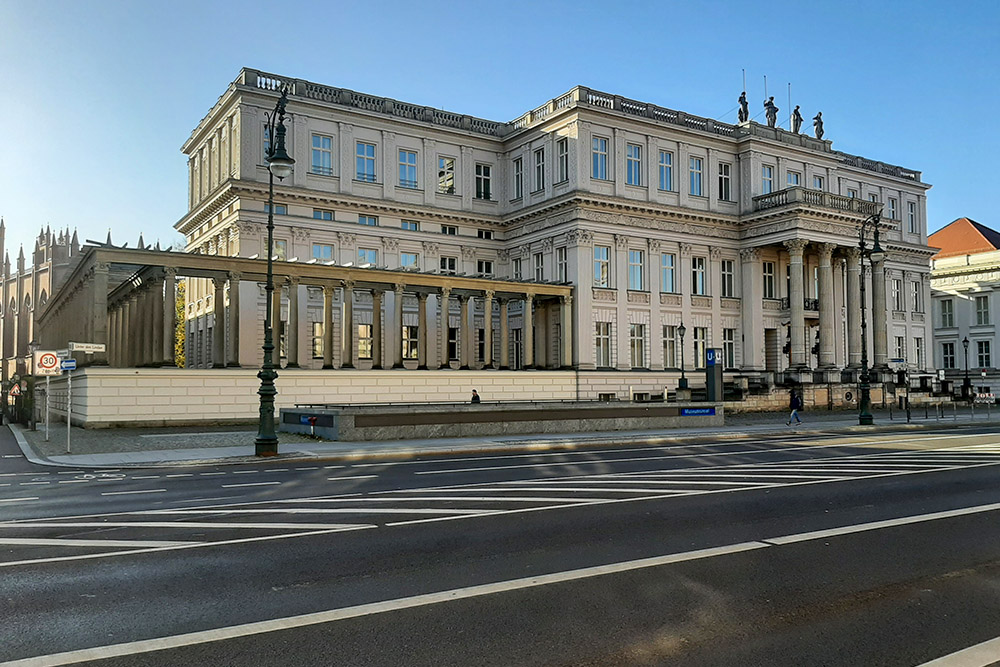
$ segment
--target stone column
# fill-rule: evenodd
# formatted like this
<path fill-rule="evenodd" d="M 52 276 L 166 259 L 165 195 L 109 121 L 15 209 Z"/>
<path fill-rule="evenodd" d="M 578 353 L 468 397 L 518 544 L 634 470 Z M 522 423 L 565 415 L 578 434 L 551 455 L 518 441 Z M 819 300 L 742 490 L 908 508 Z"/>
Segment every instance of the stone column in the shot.
<path fill-rule="evenodd" d="M 561 307 L 560 317 L 561 339 L 561 347 L 562 357 L 561 364 L 564 369 L 572 368 L 573 362 L 572 337 L 572 307 L 573 297 L 570 295 L 561 297 L 560 301 Z M 654 294 L 653 296 L 658 300 L 658 295 Z"/>
<path fill-rule="evenodd" d="M 112 311 L 111 320 L 111 326 L 109 340 L 110 364 L 114 367 L 120 367 L 120 352 L 119 348 L 121 340 L 121 333 L 120 329 L 121 323 L 121 307 L 116 305 Z"/>
<path fill-rule="evenodd" d="M 163 293 L 164 282 L 162 277 L 156 277 L 152 282 L 152 294 L 153 298 L 151 331 L 152 333 L 152 364 L 158 367 L 162 366 L 164 362 L 163 356 L 164 318 L 164 291 Z"/>
<path fill-rule="evenodd" d="M 534 352 L 533 348 L 534 338 L 533 315 L 533 294 L 526 294 L 523 302 L 522 325 L 522 331 L 523 367 L 529 369 L 534 367 Z"/>
<path fill-rule="evenodd" d="M 397 369 L 404 368 L 403 361 L 403 312 L 404 284 L 396 284 L 394 287 L 394 315 L 395 347 L 393 353 L 393 363 L 392 368 Z"/>
<path fill-rule="evenodd" d="M 133 290 L 129 297 L 128 305 L 129 307 L 129 330 L 127 336 L 127 342 L 129 366 L 134 367 L 141 365 L 141 353 L 140 340 L 141 324 L 140 303 L 139 294 Z"/>
<path fill-rule="evenodd" d="M 884 261 L 872 262 L 872 304 L 873 312 L 872 323 L 874 359 L 874 367 L 884 369 L 888 368 L 886 293 L 886 279 Z"/>
<path fill-rule="evenodd" d="M 469 361 L 470 355 L 469 355 L 471 339 L 469 321 L 469 296 L 463 294 L 457 296 L 460 306 L 459 343 L 460 341 L 460 370 L 467 370 L 470 368 Z"/>
<path fill-rule="evenodd" d="M 860 250 L 856 248 L 850 248 L 846 250 L 847 270 L 847 288 L 846 305 L 848 336 L 848 367 L 853 368 L 861 368 L 861 310 L 864 306 L 861 302 L 861 294 L 860 287 L 861 275 Z"/>
<path fill-rule="evenodd" d="M 345 369 L 354 368 L 353 361 L 353 357 L 354 347 L 353 343 L 355 326 L 353 312 L 353 293 L 354 281 L 341 281 L 342 291 L 342 314 L 341 361 L 340 368 Z"/>
<path fill-rule="evenodd" d="M 510 368 L 509 361 L 509 325 L 508 310 L 509 298 L 499 298 L 500 310 L 499 314 L 500 326 L 500 370 L 507 370 Z"/>
<path fill-rule="evenodd" d="M 165 268 L 164 275 L 163 328 L 163 366 L 176 366 L 175 350 L 177 321 L 176 269 L 172 268 Z"/>
<path fill-rule="evenodd" d="M 808 366 L 806 362 L 805 337 L 804 294 L 803 253 L 808 242 L 803 239 L 794 239 L 783 242 L 790 255 L 790 293 L 789 297 L 790 311 L 790 366 L 794 369 L 806 369 Z"/>
<path fill-rule="evenodd" d="M 447 287 L 443 287 L 439 298 L 440 306 L 440 352 L 439 369 L 450 369 L 450 361 L 448 351 L 449 319 L 451 289 Z"/>
<path fill-rule="evenodd" d="M 821 243 L 819 247 L 819 263 L 818 267 L 819 291 L 820 338 L 819 359 L 819 367 L 827 371 L 836 368 L 835 348 L 834 344 L 836 321 L 834 297 L 832 261 L 832 253 L 836 246 L 831 243 Z"/>
<path fill-rule="evenodd" d="M 286 367 L 293 368 L 299 367 L 299 278 L 289 278 L 288 287 L 288 318 L 286 328 L 286 338 L 287 356 Z"/>
<path fill-rule="evenodd" d="M 763 276 L 759 248 L 748 248 L 740 250 L 741 264 L 741 298 L 742 320 L 742 369 L 748 371 L 762 371 L 766 369 L 764 342 L 763 297 Z"/>
<path fill-rule="evenodd" d="M 417 293 L 418 307 L 418 345 L 417 352 L 418 364 L 417 368 L 420 370 L 427 370 L 428 339 L 427 330 L 428 326 L 427 307 L 427 302 L 428 294 L 424 292 Z"/>
<path fill-rule="evenodd" d="M 231 271 L 228 275 L 229 287 L 229 308 L 227 320 L 229 328 L 230 347 L 226 366 L 235 367 L 240 367 L 240 284 L 241 274 Z"/>
<path fill-rule="evenodd" d="M 483 369 L 493 369 L 493 319 L 492 315 L 493 309 L 493 302 L 495 295 L 495 291 L 487 290 L 484 294 L 484 348 Z"/>
<path fill-rule="evenodd" d="M 133 339 L 131 328 L 131 297 L 124 300 L 121 306 L 121 321 L 119 327 L 120 332 L 119 359 L 119 366 L 124 367 L 130 367 L 132 362 L 131 351 L 131 344 Z"/>
<path fill-rule="evenodd" d="M 226 278 L 222 276 L 213 276 L 212 281 L 214 289 L 213 295 L 214 325 L 213 323 L 212 368 L 225 368 L 225 343 L 224 290 L 226 282 Z"/>
<path fill-rule="evenodd" d="M 271 319 L 272 337 L 275 349 L 274 354 L 274 368 L 281 368 L 280 337 L 282 283 L 279 282 L 280 278 L 275 277 L 275 287 L 272 299 L 272 308 Z"/>
<path fill-rule="evenodd" d="M 93 283 L 93 302 L 91 306 L 91 330 L 93 334 L 92 342 L 105 344 L 105 352 L 95 352 L 90 358 L 90 365 L 107 365 L 108 321 L 107 301 L 108 291 L 108 282 L 110 265 L 106 262 L 100 262 L 95 265 Z"/>
<path fill-rule="evenodd" d="M 372 290 L 372 364 L 372 370 L 382 369 L 383 365 L 382 340 L 382 312 L 383 290 Z"/>
<path fill-rule="evenodd" d="M 334 287 L 330 285 L 323 285 L 324 304 L 323 319 L 324 323 L 323 334 L 323 369 L 333 369 L 333 309 Z"/>

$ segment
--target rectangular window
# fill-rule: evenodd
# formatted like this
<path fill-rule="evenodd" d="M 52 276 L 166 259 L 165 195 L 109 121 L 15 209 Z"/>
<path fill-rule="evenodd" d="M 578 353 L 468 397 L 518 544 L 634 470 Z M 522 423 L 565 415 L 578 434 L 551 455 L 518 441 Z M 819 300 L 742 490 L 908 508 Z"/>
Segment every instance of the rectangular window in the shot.
<path fill-rule="evenodd" d="M 848 188 L 847 191 L 847 196 L 850 198 L 857 198 L 858 194 L 857 190 L 852 188 Z"/>
<path fill-rule="evenodd" d="M 556 250 L 556 281 L 562 283 L 568 282 L 567 271 L 567 247 L 558 247 Z"/>
<path fill-rule="evenodd" d="M 894 198 L 888 198 L 887 203 L 887 217 L 891 220 L 895 220 L 897 212 L 897 200 Z"/>
<path fill-rule="evenodd" d="M 557 182 L 561 183 L 568 180 L 568 167 L 569 163 L 568 146 L 568 139 L 562 138 L 557 141 Z"/>
<path fill-rule="evenodd" d="M 990 341 L 977 341 L 977 352 L 978 366 L 983 369 L 992 367 L 991 358 Z"/>
<path fill-rule="evenodd" d="M 912 312 L 923 313 L 922 290 L 922 283 L 919 281 L 911 281 L 911 296 Z"/>
<path fill-rule="evenodd" d="M 821 176 L 813 176 L 813 188 L 817 190 L 824 190 L 824 178 Z"/>
<path fill-rule="evenodd" d="M 419 223 L 416 221 L 401 220 L 401 229 L 411 231 L 419 231 Z"/>
<path fill-rule="evenodd" d="M 359 215 L 358 221 L 360 225 L 369 226 L 378 226 L 378 216 Z"/>
<path fill-rule="evenodd" d="M 323 347 L 324 339 L 322 322 L 311 322 L 311 342 L 312 358 L 317 359 L 322 359 L 324 355 Z"/>
<path fill-rule="evenodd" d="M 262 162 L 266 163 L 268 157 L 270 153 L 270 136 L 269 129 L 265 123 L 263 126 L 262 140 L 263 156 Z"/>
<path fill-rule="evenodd" d="M 288 211 L 287 209 L 287 205 L 283 204 L 275 204 L 274 209 L 274 215 L 287 215 Z M 265 212 L 269 212 L 270 208 L 266 202 L 264 205 Z"/>
<path fill-rule="evenodd" d="M 941 327 L 946 328 L 954 327 L 954 303 L 952 299 L 943 299 L 940 301 L 941 323 Z"/>
<path fill-rule="evenodd" d="M 906 340 L 905 336 L 895 336 L 895 358 L 900 359 L 906 359 Z"/>
<path fill-rule="evenodd" d="M 438 156 L 438 192 L 445 194 L 455 194 L 455 159 L 450 157 Z"/>
<path fill-rule="evenodd" d="M 786 177 L 788 186 L 791 187 L 799 186 L 801 181 L 801 174 L 793 171 L 788 171 Z"/>
<path fill-rule="evenodd" d="M 287 241 L 282 239 L 274 240 L 274 256 L 279 261 L 287 261 L 288 254 L 287 251 Z"/>
<path fill-rule="evenodd" d="M 313 209 L 313 218 L 316 219 L 332 221 L 334 219 L 334 215 L 333 211 L 327 210 L 317 209 Z"/>
<path fill-rule="evenodd" d="M 632 368 L 646 368 L 645 357 L 645 324 L 630 324 L 630 350 L 631 364 Z"/>
<path fill-rule="evenodd" d="M 534 151 L 534 176 L 533 191 L 537 192 L 545 189 L 545 151 L 544 147 Z"/>
<path fill-rule="evenodd" d="M 727 163 L 719 163 L 718 177 L 719 199 L 722 201 L 732 201 L 731 184 L 731 165 Z"/>
<path fill-rule="evenodd" d="M 914 361 L 918 369 L 924 368 L 923 337 L 913 337 L 914 349 Z"/>
<path fill-rule="evenodd" d="M 402 350 L 403 358 L 409 360 L 414 360 L 418 358 L 418 327 L 413 325 L 403 325 Z"/>
<path fill-rule="evenodd" d="M 610 247 L 606 246 L 594 246 L 594 285 L 598 287 L 610 287 Z"/>
<path fill-rule="evenodd" d="M 677 291 L 675 268 L 676 268 L 676 255 L 669 253 L 663 253 L 661 256 L 661 284 L 660 286 L 661 292 L 670 293 L 676 293 Z"/>
<path fill-rule="evenodd" d="M 448 356 L 450 361 L 459 361 L 460 343 L 460 331 L 458 327 L 449 327 L 448 332 Z"/>
<path fill-rule="evenodd" d="M 457 257 L 449 257 L 441 256 L 439 262 L 440 272 L 444 274 L 453 274 L 457 273 Z"/>
<path fill-rule="evenodd" d="M 990 324 L 989 299 L 988 295 L 980 295 L 975 297 L 976 315 L 976 321 L 977 325 L 986 325 Z"/>
<path fill-rule="evenodd" d="M 602 368 L 607 368 L 611 366 L 611 322 L 596 322 L 595 343 L 595 362 L 597 367 Z"/>
<path fill-rule="evenodd" d="M 523 197 L 523 162 L 522 158 L 517 158 L 513 160 L 513 167 L 512 171 L 513 177 L 513 197 L 515 200 Z"/>
<path fill-rule="evenodd" d="M 639 186 L 642 184 L 641 179 L 641 171 L 642 149 L 641 145 L 628 143 L 626 146 L 626 184 L 630 185 Z"/>
<path fill-rule="evenodd" d="M 659 153 L 659 189 L 665 191 L 673 191 L 672 180 L 672 152 L 660 150 Z"/>
<path fill-rule="evenodd" d="M 903 287 L 902 286 L 902 280 L 898 279 L 893 279 L 891 284 L 893 303 L 893 310 L 897 311 L 901 311 L 905 310 Z"/>
<path fill-rule="evenodd" d="M 478 229 L 477 234 L 478 238 L 490 240 L 494 239 L 494 232 L 491 230 Z"/>
<path fill-rule="evenodd" d="M 679 368 L 678 357 L 679 342 L 678 338 L 677 327 L 672 325 L 664 325 L 662 328 L 662 336 L 664 363 L 666 369 Z"/>
<path fill-rule="evenodd" d="M 414 253 L 400 252 L 400 267 L 406 267 L 417 268 L 419 261 L 419 253 Z"/>
<path fill-rule="evenodd" d="M 441 225 L 441 233 L 447 235 L 458 235 L 458 227 L 451 225 Z"/>
<path fill-rule="evenodd" d="M 629 285 L 628 289 L 633 290 L 644 290 L 644 252 L 640 250 L 628 250 L 628 267 Z"/>
<path fill-rule="evenodd" d="M 690 187 L 689 194 L 696 196 L 703 196 L 702 180 L 703 170 L 703 162 L 702 158 L 696 157 L 689 157 L 690 183 Z"/>
<path fill-rule="evenodd" d="M 399 186 L 403 188 L 409 188 L 414 189 L 418 187 L 417 180 L 417 152 L 403 149 L 399 149 L 398 153 L 399 157 Z"/>
<path fill-rule="evenodd" d="M 493 262 L 489 260 L 477 260 L 477 273 L 488 276 L 492 276 L 494 272 Z"/>
<path fill-rule="evenodd" d="M 870 194 L 869 195 L 869 201 L 873 203 L 878 203 L 879 199 L 877 194 L 872 193 Z"/>
<path fill-rule="evenodd" d="M 775 293 L 775 263 L 767 261 L 762 262 L 763 284 L 763 298 L 772 299 L 776 298 Z"/>
<path fill-rule="evenodd" d="M 475 195 L 477 199 L 486 200 L 492 200 L 492 195 L 491 183 L 492 179 L 492 169 L 491 165 L 477 163 L 475 167 L 476 191 Z"/>
<path fill-rule="evenodd" d="M 356 178 L 360 181 L 372 183 L 376 182 L 375 159 L 376 145 L 360 141 L 356 143 Z"/>
<path fill-rule="evenodd" d="M 607 164 L 608 156 L 608 139 L 602 137 L 594 136 L 592 140 L 592 178 L 599 180 L 608 180 Z"/>
<path fill-rule="evenodd" d="M 378 253 L 377 249 L 358 248 L 358 261 L 360 265 L 368 264 L 372 266 L 376 266 L 378 261 Z"/>
<path fill-rule="evenodd" d="M 907 202 L 908 216 L 908 232 L 912 234 L 917 233 L 916 212 L 916 206 L 915 202 Z"/>
<path fill-rule="evenodd" d="M 359 359 L 372 359 L 373 353 L 373 341 L 372 334 L 373 328 L 371 324 L 357 324 L 357 334 L 358 338 L 357 345 L 357 354 Z"/>
<path fill-rule="evenodd" d="M 735 264 L 734 260 L 721 260 L 721 277 L 722 281 L 721 288 L 721 296 L 726 297 L 735 297 Z"/>
<path fill-rule="evenodd" d="M 761 194 L 769 194 L 773 192 L 773 178 L 774 168 L 769 165 L 762 165 L 762 171 Z"/>
<path fill-rule="evenodd" d="M 332 137 L 318 134 L 312 134 L 311 173 L 329 176 L 333 174 L 332 165 Z"/>
<path fill-rule="evenodd" d="M 322 244 L 312 244 L 312 257 L 320 261 L 332 261 L 334 248 L 332 245 Z"/>
<path fill-rule="evenodd" d="M 730 369 L 736 367 L 735 352 L 735 338 L 736 330 L 731 328 L 727 328 L 723 330 L 723 360 L 724 368 Z"/>
<path fill-rule="evenodd" d="M 544 255 L 541 253 L 534 253 L 533 257 L 534 277 L 536 282 L 540 282 L 544 281 Z"/>
<path fill-rule="evenodd" d="M 512 276 L 514 280 L 521 280 L 523 275 L 522 268 L 522 260 L 519 258 L 514 258 L 512 261 Z"/>
<path fill-rule="evenodd" d="M 707 327 L 694 327 L 693 337 L 694 345 L 694 365 L 696 369 L 701 369 L 705 368 L 705 352 L 708 342 L 708 331 Z"/>
<path fill-rule="evenodd" d="M 952 369 L 956 368 L 955 361 L 955 344 L 952 342 L 942 343 L 942 367 L 946 369 Z"/>
<path fill-rule="evenodd" d="M 707 294 L 706 276 L 706 258 L 702 257 L 692 257 L 692 294 L 697 295 L 703 295 Z"/>

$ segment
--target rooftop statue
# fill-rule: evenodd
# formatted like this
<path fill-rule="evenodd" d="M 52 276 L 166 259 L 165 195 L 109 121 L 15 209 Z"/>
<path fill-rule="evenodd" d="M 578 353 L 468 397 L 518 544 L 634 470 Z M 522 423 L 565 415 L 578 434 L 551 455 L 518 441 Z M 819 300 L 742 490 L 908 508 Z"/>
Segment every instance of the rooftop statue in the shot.
<path fill-rule="evenodd" d="M 738 119 L 739 123 L 743 123 L 749 121 L 749 108 L 745 90 L 743 91 L 739 98 L 739 104 Z"/>
<path fill-rule="evenodd" d="M 813 118 L 813 122 L 815 130 L 815 135 L 817 139 L 822 139 L 824 134 L 822 115 L 822 112 L 818 112 L 816 116 Z"/>
<path fill-rule="evenodd" d="M 766 111 L 767 125 L 773 129 L 776 125 L 777 115 L 779 108 L 774 103 L 774 97 L 772 96 L 763 104 Z"/>
<path fill-rule="evenodd" d="M 792 115 L 792 132 L 798 134 L 800 130 L 803 120 L 803 118 L 799 110 L 799 105 L 796 105 Z"/>

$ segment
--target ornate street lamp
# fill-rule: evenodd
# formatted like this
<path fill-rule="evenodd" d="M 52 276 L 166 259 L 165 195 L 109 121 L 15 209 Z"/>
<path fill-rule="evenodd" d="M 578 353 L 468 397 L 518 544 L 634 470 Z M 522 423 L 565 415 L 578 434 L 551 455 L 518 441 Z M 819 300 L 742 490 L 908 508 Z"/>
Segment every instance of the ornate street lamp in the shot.
<path fill-rule="evenodd" d="M 867 351 L 867 332 L 865 288 L 865 282 L 863 274 L 860 281 L 861 313 L 861 357 L 859 425 L 873 425 L 873 416 L 871 412 L 870 379 Z M 859 248 L 863 259 L 866 255 L 872 264 L 873 272 L 875 263 L 884 260 L 885 253 L 879 244 L 879 229 L 880 213 L 876 213 L 863 220 L 859 228 Z M 866 231 L 870 225 L 873 230 L 873 246 L 869 252 L 866 246 Z"/>
<path fill-rule="evenodd" d="M 263 364 L 258 376 L 262 382 L 258 391 L 260 399 L 258 434 L 255 443 L 255 455 L 260 456 L 277 456 L 277 440 L 274 421 L 274 398 L 277 392 L 273 381 L 278 377 L 273 364 L 273 334 L 270 320 L 271 316 L 274 287 L 273 272 L 273 250 L 274 178 L 281 180 L 292 173 L 294 161 L 285 150 L 285 138 L 286 130 L 284 123 L 287 95 L 284 87 L 274 109 L 267 117 L 268 149 L 265 156 L 269 171 L 269 192 L 268 196 L 266 304 L 264 323 Z"/>
<path fill-rule="evenodd" d="M 681 339 L 680 352 L 680 359 L 681 377 L 678 385 L 678 389 L 687 389 L 688 385 L 685 374 L 684 351 L 684 340 L 686 332 L 686 328 L 682 321 L 677 329 Z"/>
<path fill-rule="evenodd" d="M 964 376 L 962 393 L 962 397 L 968 401 L 971 397 L 971 382 L 969 376 L 968 351 L 970 342 L 967 336 L 963 338 L 962 342 L 964 350 L 965 372 Z"/>

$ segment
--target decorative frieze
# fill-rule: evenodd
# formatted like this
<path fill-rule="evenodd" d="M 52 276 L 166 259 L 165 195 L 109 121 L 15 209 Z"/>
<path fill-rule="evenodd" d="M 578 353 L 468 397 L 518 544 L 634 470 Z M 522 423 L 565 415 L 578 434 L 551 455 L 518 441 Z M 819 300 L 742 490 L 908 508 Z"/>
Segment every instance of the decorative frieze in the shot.
<path fill-rule="evenodd" d="M 637 304 L 644 304 L 648 305 L 650 302 L 649 292 L 639 292 L 630 290 L 627 294 L 627 299 L 628 303 Z"/>
<path fill-rule="evenodd" d="M 708 296 L 691 296 L 691 303 L 692 307 L 697 308 L 712 308 L 712 297 Z"/>
<path fill-rule="evenodd" d="M 617 303 L 617 291 L 608 289 L 593 288 L 593 301 L 597 302 L 612 303 Z"/>
<path fill-rule="evenodd" d="M 661 305 L 676 306 L 682 306 L 682 299 L 681 295 L 672 293 L 660 293 L 660 301 Z"/>

